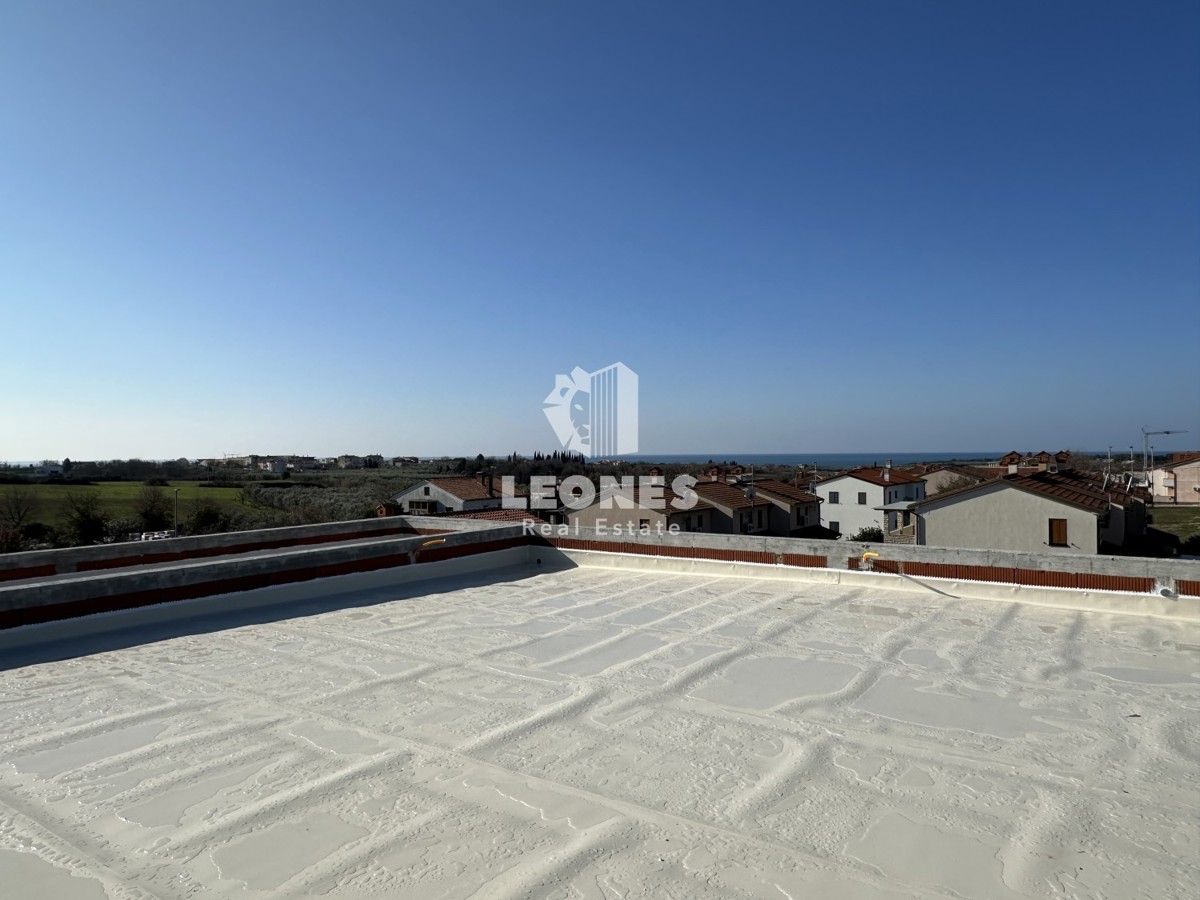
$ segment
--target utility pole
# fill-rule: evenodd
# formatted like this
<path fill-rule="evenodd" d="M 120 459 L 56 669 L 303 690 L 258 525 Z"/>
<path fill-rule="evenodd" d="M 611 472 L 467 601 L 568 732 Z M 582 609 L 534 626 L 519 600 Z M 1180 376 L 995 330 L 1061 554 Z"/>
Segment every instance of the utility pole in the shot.
<path fill-rule="evenodd" d="M 180 489 L 176 488 L 174 491 L 175 498 L 174 509 L 174 537 L 178 537 L 179 507 L 179 497 Z"/>

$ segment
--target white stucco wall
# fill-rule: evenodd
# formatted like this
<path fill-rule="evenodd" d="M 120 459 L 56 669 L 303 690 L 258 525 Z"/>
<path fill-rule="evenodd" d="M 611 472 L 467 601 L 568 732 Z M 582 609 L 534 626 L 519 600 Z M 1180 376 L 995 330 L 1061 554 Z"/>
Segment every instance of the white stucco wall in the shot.
<path fill-rule="evenodd" d="M 919 510 L 918 543 L 932 546 L 1009 550 L 1028 552 L 1061 554 L 1096 553 L 1098 549 L 1097 515 L 1080 509 L 1000 483 L 941 502 L 934 501 Z M 1050 518 L 1067 519 L 1069 547 L 1051 547 L 1048 540 Z"/>
<path fill-rule="evenodd" d="M 884 488 L 846 476 L 816 485 L 816 493 L 824 502 L 820 504 L 820 523 L 826 527 L 833 527 L 830 522 L 837 522 L 841 535 L 850 536 L 867 527 L 883 527 L 885 514 L 873 508 L 884 504 Z M 866 493 L 866 505 L 858 503 L 858 495 L 861 491 Z M 834 492 L 839 495 L 838 503 L 832 503 L 831 496 Z"/>

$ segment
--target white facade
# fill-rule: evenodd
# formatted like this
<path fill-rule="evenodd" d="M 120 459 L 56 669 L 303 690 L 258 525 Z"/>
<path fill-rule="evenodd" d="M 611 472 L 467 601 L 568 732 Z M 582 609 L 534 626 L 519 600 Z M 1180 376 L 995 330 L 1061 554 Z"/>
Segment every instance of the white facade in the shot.
<path fill-rule="evenodd" d="M 885 513 L 877 508 L 892 503 L 922 500 L 925 496 L 925 482 L 876 484 L 849 473 L 818 483 L 815 487 L 815 492 L 823 501 L 820 505 L 821 525 L 848 537 L 865 528 L 875 527 L 885 530 Z"/>

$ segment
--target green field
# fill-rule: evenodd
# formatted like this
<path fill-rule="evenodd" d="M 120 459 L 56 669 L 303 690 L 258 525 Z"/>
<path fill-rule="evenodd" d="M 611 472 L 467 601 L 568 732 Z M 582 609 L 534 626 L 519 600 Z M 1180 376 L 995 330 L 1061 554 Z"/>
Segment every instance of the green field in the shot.
<path fill-rule="evenodd" d="M 91 486 L 62 485 L 39 483 L 31 484 L 21 487 L 32 491 L 36 505 L 32 518 L 48 525 L 57 526 L 61 524 L 67 507 L 67 496 L 72 493 L 95 492 L 100 496 L 103 507 L 113 518 L 136 519 L 136 497 L 146 486 L 140 482 L 101 482 Z M 221 509 L 244 509 L 238 501 L 239 489 L 230 487 L 204 487 L 201 481 L 176 481 L 161 489 L 173 505 L 175 496 L 175 489 L 179 490 L 179 513 L 181 521 L 186 519 L 191 512 L 195 500 L 202 499 L 213 502 Z M 0 485 L 0 493 L 13 486 Z"/>
<path fill-rule="evenodd" d="M 1183 540 L 1195 535 L 1200 535 L 1200 507 L 1186 507 L 1163 505 L 1159 505 L 1152 508 L 1153 526 L 1157 529 L 1177 535 Z"/>

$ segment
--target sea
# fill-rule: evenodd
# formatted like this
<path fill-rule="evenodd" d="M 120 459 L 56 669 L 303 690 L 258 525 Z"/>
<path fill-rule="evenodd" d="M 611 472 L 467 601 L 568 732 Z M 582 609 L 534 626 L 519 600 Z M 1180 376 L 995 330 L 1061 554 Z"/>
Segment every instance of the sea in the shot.
<path fill-rule="evenodd" d="M 862 466 L 882 465 L 888 460 L 895 467 L 919 463 L 996 461 L 1008 451 L 902 452 L 890 452 L 880 451 L 853 453 L 728 453 L 692 454 L 633 454 L 622 456 L 622 460 L 668 464 L 703 464 L 711 461 L 718 464 L 799 466 L 806 466 L 824 469 L 838 469 Z"/>

